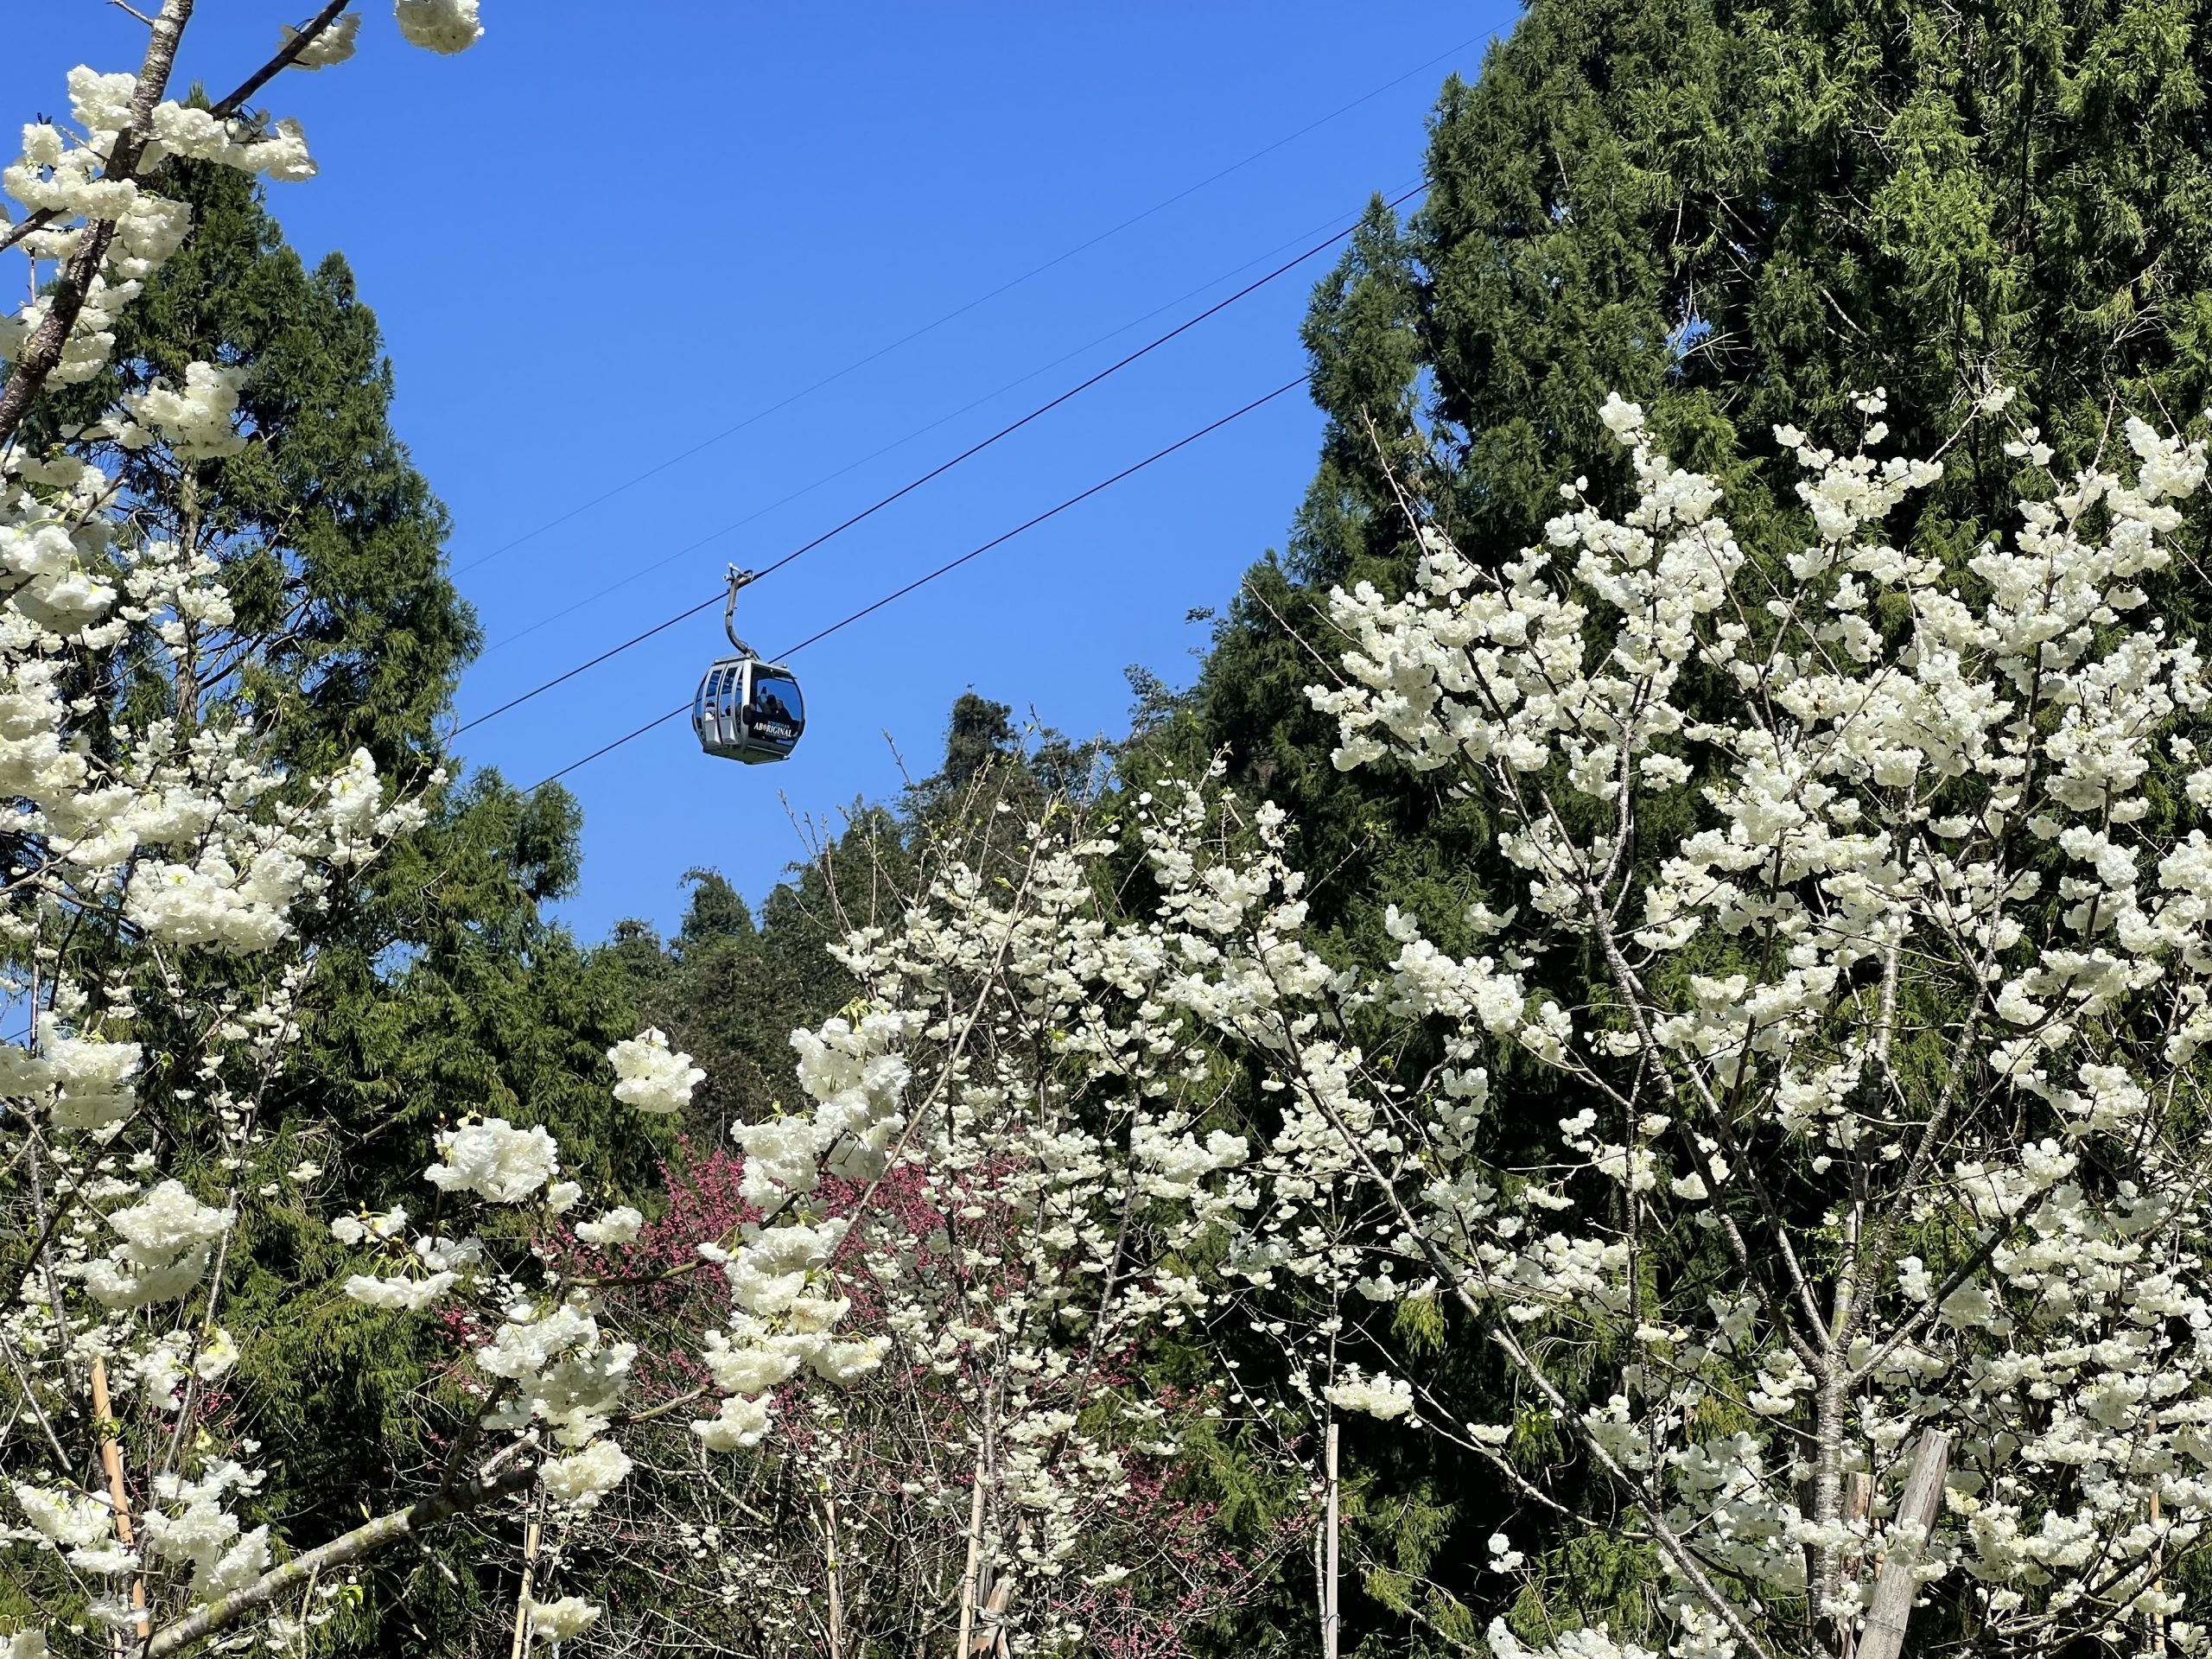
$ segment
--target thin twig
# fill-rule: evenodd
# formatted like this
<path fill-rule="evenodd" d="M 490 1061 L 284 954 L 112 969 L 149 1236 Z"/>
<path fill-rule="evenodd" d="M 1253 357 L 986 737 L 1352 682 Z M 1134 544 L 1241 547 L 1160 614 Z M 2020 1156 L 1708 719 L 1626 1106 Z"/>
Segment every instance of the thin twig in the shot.
<path fill-rule="evenodd" d="M 237 1623 L 240 1618 L 327 1570 L 360 1560 L 430 1527 L 526 1490 L 538 1478 L 536 1467 L 510 1470 L 493 1479 L 449 1489 L 404 1509 L 377 1518 L 331 1541 L 300 1555 L 237 1591 L 214 1598 L 191 1614 L 156 1631 L 144 1648 L 145 1659 L 163 1659 Z"/>

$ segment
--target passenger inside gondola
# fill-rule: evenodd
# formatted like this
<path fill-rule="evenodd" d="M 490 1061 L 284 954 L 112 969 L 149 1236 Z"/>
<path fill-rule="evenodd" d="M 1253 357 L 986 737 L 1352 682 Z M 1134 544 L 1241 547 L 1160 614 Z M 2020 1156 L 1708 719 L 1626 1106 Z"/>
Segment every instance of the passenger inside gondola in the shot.
<path fill-rule="evenodd" d="M 763 676 L 755 678 L 753 711 L 754 717 L 792 728 L 794 736 L 803 722 L 797 684 L 787 679 Z"/>

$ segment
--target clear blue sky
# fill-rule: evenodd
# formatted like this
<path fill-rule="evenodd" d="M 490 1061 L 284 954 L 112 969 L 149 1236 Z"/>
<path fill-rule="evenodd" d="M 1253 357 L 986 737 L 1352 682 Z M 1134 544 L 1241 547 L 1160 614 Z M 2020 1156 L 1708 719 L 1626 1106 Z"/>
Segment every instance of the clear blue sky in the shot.
<path fill-rule="evenodd" d="M 1346 223 L 1375 192 L 1395 196 L 1419 181 L 1427 113 L 1446 73 L 1473 75 L 1511 5 L 1367 0 L 1363 3 L 759 4 L 730 0 L 484 0 L 486 39 L 453 60 L 402 47 L 383 0 L 368 0 L 360 55 L 342 68 L 282 77 L 263 101 L 303 121 L 323 176 L 270 192 L 288 235 L 309 259 L 342 249 L 380 319 L 398 376 L 397 427 L 455 519 L 450 555 L 493 646 L 463 682 L 464 720 L 716 591 L 725 563 L 764 564 Z M 1226 601 L 1248 563 L 1281 541 L 1312 471 L 1319 417 L 1296 392 L 797 657 L 810 710 L 801 753 L 776 768 L 709 760 L 677 721 L 569 776 L 587 816 L 583 887 L 563 912 L 586 939 L 628 915 L 673 925 L 687 867 L 714 865 L 757 899 L 804 849 L 792 824 L 897 789 L 895 748 L 917 776 L 935 767 L 951 701 L 969 687 L 1078 736 L 1123 729 L 1130 663 L 1185 684 L 1205 632 L 1185 613 Z M 741 632 L 765 652 L 792 642 L 1289 379 L 1304 367 L 1296 327 L 1325 255 L 747 593 Z M 525 786 L 684 699 L 721 641 L 717 609 L 465 735 L 460 752 Z M 135 67 L 143 28 L 102 0 L 43 0 L 11 19 L 0 111 L 64 112 L 68 67 Z M 307 6 L 200 0 L 181 73 L 226 91 Z M 1291 141 L 740 432 L 714 435 L 1286 137 Z M 583 504 L 704 442 L 699 452 L 594 505 Z"/>

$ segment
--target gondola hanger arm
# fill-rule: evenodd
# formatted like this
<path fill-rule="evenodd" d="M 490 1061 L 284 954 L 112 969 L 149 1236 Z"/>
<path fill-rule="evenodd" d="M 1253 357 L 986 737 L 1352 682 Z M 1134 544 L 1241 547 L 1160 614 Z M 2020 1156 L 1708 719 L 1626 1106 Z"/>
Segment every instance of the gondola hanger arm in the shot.
<path fill-rule="evenodd" d="M 734 609 L 739 591 L 756 579 L 756 573 L 751 570 L 741 570 L 733 563 L 728 568 L 728 591 L 725 611 L 725 632 L 732 645 L 742 657 L 752 658 L 757 655 L 734 632 Z"/>

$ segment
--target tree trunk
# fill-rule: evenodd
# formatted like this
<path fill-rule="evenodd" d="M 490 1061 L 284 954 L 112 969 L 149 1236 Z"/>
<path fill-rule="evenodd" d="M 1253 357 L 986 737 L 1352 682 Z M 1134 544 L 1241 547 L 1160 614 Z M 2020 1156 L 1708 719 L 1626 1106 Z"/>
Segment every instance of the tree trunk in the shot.
<path fill-rule="evenodd" d="M 1844 1518 L 1847 1523 L 1865 1522 L 1871 1512 L 1872 1479 L 1865 1471 L 1853 1471 L 1847 1477 L 1845 1485 Z M 1853 1619 L 1847 1617 L 1840 1618 L 1836 1645 L 1839 1659 L 1855 1659 L 1857 1636 Z M 1865 1568 L 1864 1558 L 1854 1549 L 1847 1551 L 1839 1576 L 1841 1584 L 1855 1584 Z"/>
<path fill-rule="evenodd" d="M 1825 1529 L 1840 1521 L 1843 1511 L 1842 1461 L 1844 1433 L 1848 1404 L 1841 1356 L 1830 1354 L 1815 1396 L 1815 1461 L 1810 1520 Z M 1840 1656 L 1847 1651 L 1849 1620 L 1833 1611 L 1840 1586 L 1844 1551 L 1833 1544 L 1818 1544 L 1814 1553 L 1812 1580 L 1808 1586 L 1808 1611 L 1815 1631 L 1831 1625 L 1830 1647 Z"/>
<path fill-rule="evenodd" d="M 2166 1614 L 2154 1611 L 2146 1616 L 2146 1647 L 2151 1659 L 2164 1659 L 2168 1650 Z M 2154 1592 L 2163 1592 L 2164 1543 L 2162 1536 L 2153 1548 L 2154 1580 L 2152 1586 Z M 2149 1495 L 2148 1518 L 2154 1533 L 2160 1530 L 2162 1511 L 2159 1491 L 2154 1487 Z M 2158 1422 L 2154 1416 L 2152 1426 L 2155 1433 Z"/>

